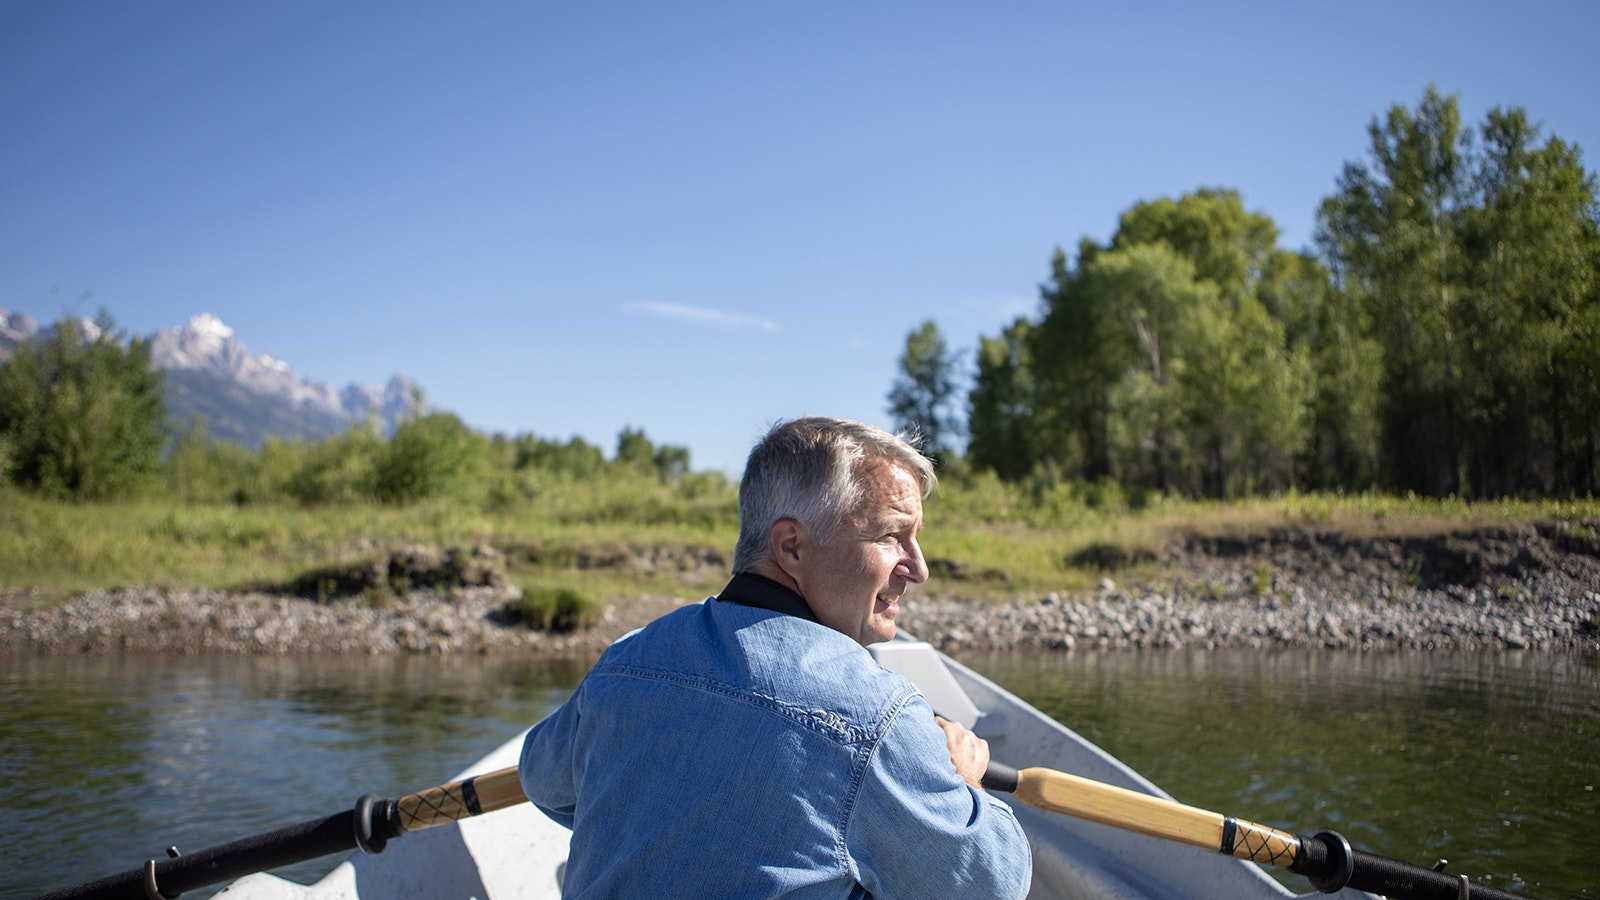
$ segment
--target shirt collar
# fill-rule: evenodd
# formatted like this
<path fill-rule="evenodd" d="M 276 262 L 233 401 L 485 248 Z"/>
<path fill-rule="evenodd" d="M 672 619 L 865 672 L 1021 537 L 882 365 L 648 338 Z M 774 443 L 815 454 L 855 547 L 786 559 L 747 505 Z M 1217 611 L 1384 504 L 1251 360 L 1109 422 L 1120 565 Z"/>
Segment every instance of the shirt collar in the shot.
<path fill-rule="evenodd" d="M 751 607 L 769 610 L 814 622 L 819 621 L 803 597 L 781 584 L 762 575 L 747 572 L 736 574 L 716 599 Z"/>

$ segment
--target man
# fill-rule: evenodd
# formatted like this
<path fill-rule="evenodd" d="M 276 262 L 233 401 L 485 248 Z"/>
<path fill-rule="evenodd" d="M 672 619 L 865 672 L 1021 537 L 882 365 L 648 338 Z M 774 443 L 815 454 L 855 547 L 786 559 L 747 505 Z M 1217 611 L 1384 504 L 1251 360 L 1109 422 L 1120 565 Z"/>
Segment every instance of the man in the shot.
<path fill-rule="evenodd" d="M 717 598 L 672 612 L 611 646 L 567 703 L 529 732 L 519 771 L 526 795 L 550 817 L 573 829 L 563 896 L 667 898 L 1005 898 L 1025 896 L 1032 877 L 1027 840 L 1009 808 L 977 784 L 988 762 L 987 744 L 959 725 L 939 720 L 910 682 L 876 665 L 864 646 L 893 637 L 902 594 L 929 576 L 918 542 L 924 498 L 936 484 L 931 464 L 903 440 L 870 426 L 838 419 L 806 418 L 777 425 L 752 451 L 740 487 L 740 531 L 730 583 Z"/>

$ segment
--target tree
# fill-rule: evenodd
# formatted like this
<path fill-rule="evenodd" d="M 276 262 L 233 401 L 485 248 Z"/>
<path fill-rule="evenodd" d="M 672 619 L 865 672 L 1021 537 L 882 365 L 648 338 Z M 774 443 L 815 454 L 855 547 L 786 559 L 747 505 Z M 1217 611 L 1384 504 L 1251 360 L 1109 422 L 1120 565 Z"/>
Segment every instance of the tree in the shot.
<path fill-rule="evenodd" d="M 1581 335 L 1597 301 L 1596 186 L 1594 176 L 1584 171 L 1577 149 L 1554 137 L 1539 146 L 1540 135 L 1521 109 L 1494 109 L 1481 129 L 1482 149 L 1475 166 L 1476 202 L 1463 219 L 1463 238 L 1468 258 L 1468 291 L 1461 306 L 1461 330 L 1470 337 L 1473 365 L 1463 368 L 1461 381 L 1466 437 L 1471 453 L 1465 464 L 1475 492 L 1483 494 L 1541 493 L 1592 485 L 1593 465 L 1584 466 L 1584 439 L 1592 439 L 1600 416 L 1591 400 L 1595 359 L 1586 360 Z M 1574 404 L 1574 391 L 1587 398 Z"/>
<path fill-rule="evenodd" d="M 0 435 L 4 435 L 10 477 L 17 483 L 36 487 L 48 495 L 97 500 L 138 491 L 153 482 L 165 441 L 163 376 L 151 368 L 148 341 L 127 341 L 104 310 L 92 324 L 63 317 L 48 339 L 20 346 L 0 373 Z"/>
<path fill-rule="evenodd" d="M 1460 492 L 1460 403 L 1453 389 L 1461 359 L 1455 305 L 1462 295 L 1464 271 L 1459 225 L 1468 197 L 1467 138 L 1461 131 L 1456 101 L 1430 86 L 1415 114 L 1396 104 L 1383 122 L 1370 123 L 1371 164 L 1348 164 L 1338 182 L 1339 190 L 1319 207 L 1317 238 L 1341 284 L 1365 309 L 1383 358 L 1382 408 L 1384 464 L 1391 485 L 1435 496 Z"/>
<path fill-rule="evenodd" d="M 955 394 L 954 359 L 934 321 L 928 320 L 908 334 L 904 351 L 899 360 L 900 371 L 889 393 L 889 411 L 898 430 L 922 435 L 922 454 L 936 460 L 949 454 L 961 429 L 952 407 Z"/>
<path fill-rule="evenodd" d="M 663 483 L 677 482 L 689 473 L 690 453 L 687 447 L 669 445 L 655 446 L 642 429 L 624 427 L 619 433 L 617 450 L 614 460 L 615 465 L 633 468 L 643 472 L 654 472 Z"/>
<path fill-rule="evenodd" d="M 410 417 L 400 423 L 376 459 L 373 475 L 373 491 L 378 500 L 401 503 L 450 495 L 470 482 L 487 455 L 487 441 L 453 414 L 440 413 Z"/>
<path fill-rule="evenodd" d="M 1044 286 L 1045 316 L 1033 333 L 1031 357 L 1036 386 L 1034 430 L 1042 456 L 1085 481 L 1115 478 L 1126 485 L 1221 497 L 1293 484 L 1296 461 L 1303 452 L 1311 396 L 1311 355 L 1305 343 L 1326 276 L 1320 267 L 1275 246 L 1277 229 L 1268 217 L 1246 211 L 1237 192 L 1209 188 L 1179 199 L 1140 203 L 1124 214 L 1120 229 L 1107 247 L 1082 241 L 1075 268 L 1059 250 L 1052 261 L 1052 282 Z"/>
<path fill-rule="evenodd" d="M 1274 255 L 1285 252 L 1277 249 L 1278 228 L 1268 216 L 1247 212 L 1238 191 L 1220 188 L 1203 188 L 1175 200 L 1164 198 L 1139 203 L 1123 214 L 1110 248 L 1114 250 L 1152 244 L 1164 244 L 1193 265 L 1196 279 L 1212 282 L 1224 298 L 1231 299 L 1254 294 Z"/>
<path fill-rule="evenodd" d="M 1476 133 L 1461 129 L 1456 101 L 1429 88 L 1415 112 L 1399 106 L 1371 124 L 1371 161 L 1347 165 L 1336 192 L 1319 210 L 1317 240 L 1350 313 L 1340 327 L 1355 325 L 1378 351 L 1381 479 L 1388 486 L 1431 495 L 1460 494 L 1486 496 L 1594 489 L 1598 359 L 1592 340 L 1600 265 L 1595 178 L 1582 168 L 1579 150 L 1554 137 L 1545 142 L 1521 109 L 1494 109 Z"/>
<path fill-rule="evenodd" d="M 969 441 L 965 458 L 975 467 L 993 470 L 1003 480 L 1014 481 L 1029 474 L 1037 460 L 1033 423 L 1037 414 L 1035 407 L 1037 393 L 1031 362 L 1032 322 L 1019 317 L 997 338 L 981 336 L 977 357 L 977 372 L 968 399 L 968 421 Z"/>

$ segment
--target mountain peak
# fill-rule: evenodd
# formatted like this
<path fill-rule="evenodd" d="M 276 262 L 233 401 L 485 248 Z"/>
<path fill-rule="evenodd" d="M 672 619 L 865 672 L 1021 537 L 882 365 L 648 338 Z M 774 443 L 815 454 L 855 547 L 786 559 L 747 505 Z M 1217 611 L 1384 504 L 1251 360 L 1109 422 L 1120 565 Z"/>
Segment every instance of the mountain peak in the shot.
<path fill-rule="evenodd" d="M 189 333 L 199 339 L 206 340 L 212 340 L 219 344 L 224 343 L 235 336 L 233 329 L 226 325 L 214 314 L 207 312 L 196 315 L 191 318 L 185 329 Z"/>

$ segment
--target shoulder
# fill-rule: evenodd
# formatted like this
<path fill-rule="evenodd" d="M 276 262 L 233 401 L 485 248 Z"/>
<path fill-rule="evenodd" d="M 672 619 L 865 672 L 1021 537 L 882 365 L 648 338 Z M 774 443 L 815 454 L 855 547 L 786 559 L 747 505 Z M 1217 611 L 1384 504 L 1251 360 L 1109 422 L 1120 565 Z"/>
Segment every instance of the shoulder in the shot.
<path fill-rule="evenodd" d="M 591 674 L 652 672 L 705 680 L 808 710 L 826 710 L 870 732 L 881 732 L 896 713 L 920 693 L 907 679 L 880 666 L 868 651 L 853 640 L 818 623 L 775 612 L 713 599 L 674 611 L 618 641 L 600 658 Z"/>

